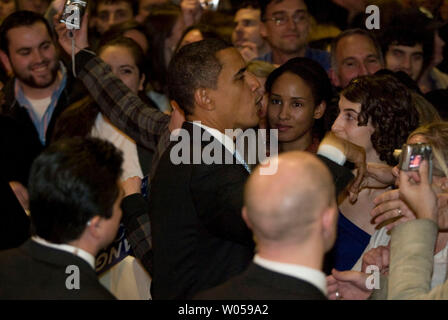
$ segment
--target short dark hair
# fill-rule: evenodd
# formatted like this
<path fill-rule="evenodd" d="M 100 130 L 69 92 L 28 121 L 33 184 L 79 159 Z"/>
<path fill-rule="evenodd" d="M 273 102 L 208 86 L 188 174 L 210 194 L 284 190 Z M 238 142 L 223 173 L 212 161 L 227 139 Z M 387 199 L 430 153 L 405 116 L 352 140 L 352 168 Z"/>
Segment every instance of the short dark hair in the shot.
<path fill-rule="evenodd" d="M 430 63 L 433 56 L 434 44 L 434 31 L 436 30 L 430 28 L 432 22 L 425 15 L 418 10 L 414 9 L 409 9 L 401 11 L 393 20 L 390 25 L 386 28 L 379 38 L 384 57 L 385 57 L 390 45 L 399 45 L 412 47 L 421 43 L 423 51 L 423 63 L 422 72 L 427 68 Z"/>
<path fill-rule="evenodd" d="M 246 8 L 253 9 L 260 9 L 259 1 L 255 0 L 245 0 L 241 1 L 237 6 L 236 11 L 243 9 L 248 9 Z"/>
<path fill-rule="evenodd" d="M 201 41 L 189 44 L 183 47 L 173 56 L 168 69 L 168 88 L 170 99 L 175 100 L 186 114 L 192 114 L 194 106 L 194 93 L 197 88 L 209 88 L 216 89 L 217 85 L 218 77 L 221 71 L 222 65 L 216 56 L 216 52 L 232 47 L 232 45 L 220 39 L 206 39 Z"/>
<path fill-rule="evenodd" d="M 395 165 L 397 162 L 393 154 L 394 150 L 402 147 L 410 133 L 419 126 L 419 116 L 417 111 L 413 104 L 411 94 L 407 87 L 394 77 L 390 75 L 370 75 L 368 76 L 363 76 L 352 79 L 347 87 L 341 91 L 341 95 L 350 101 L 361 104 L 361 111 L 358 118 L 358 126 L 366 126 L 369 120 L 375 130 L 371 137 L 372 144 L 374 148 L 378 153 L 382 161 L 386 161 L 388 165 Z"/>
<path fill-rule="evenodd" d="M 82 234 L 89 220 L 94 216 L 98 215 L 108 219 L 112 216 L 114 203 L 119 195 L 118 179 L 121 175 L 123 158 L 122 153 L 109 142 L 95 138 L 83 138 L 78 137 L 69 139 L 62 139 L 49 146 L 33 163 L 30 174 L 29 183 L 29 192 L 31 219 L 34 231 L 38 236 L 54 243 L 65 243 L 78 239 Z"/>
<path fill-rule="evenodd" d="M 1 23 L 0 28 L 0 49 L 9 55 L 8 46 L 9 48 L 9 40 L 7 35 L 9 30 L 25 26 L 31 26 L 39 22 L 44 24 L 50 37 L 53 38 L 53 34 L 49 24 L 45 18 L 41 15 L 37 13 L 30 11 L 24 11 L 17 11 L 11 14 Z"/>
<path fill-rule="evenodd" d="M 96 16 L 98 14 L 97 10 L 99 4 L 114 4 L 122 2 L 129 3 L 131 6 L 133 13 L 134 16 L 136 16 L 138 12 L 138 4 L 139 6 L 138 0 L 95 0 L 88 3 L 91 3 L 91 8 L 90 6 L 91 14 L 92 16 Z"/>
<path fill-rule="evenodd" d="M 273 71 L 268 77 L 265 84 L 266 92 L 270 93 L 275 80 L 283 74 L 289 72 L 298 76 L 304 80 L 310 88 L 313 96 L 314 103 L 317 107 L 324 100 L 328 106 L 332 97 L 332 86 L 326 72 L 318 62 L 308 58 L 297 57 L 289 60 L 284 64 Z"/>
<path fill-rule="evenodd" d="M 338 43 L 344 38 L 349 36 L 356 35 L 360 35 L 365 37 L 371 41 L 374 46 L 381 64 L 384 65 L 384 61 L 382 52 L 381 47 L 375 35 L 371 32 L 358 28 L 349 29 L 342 32 L 336 37 L 332 40 L 331 47 L 331 65 L 334 70 L 336 67 L 336 51 Z"/>

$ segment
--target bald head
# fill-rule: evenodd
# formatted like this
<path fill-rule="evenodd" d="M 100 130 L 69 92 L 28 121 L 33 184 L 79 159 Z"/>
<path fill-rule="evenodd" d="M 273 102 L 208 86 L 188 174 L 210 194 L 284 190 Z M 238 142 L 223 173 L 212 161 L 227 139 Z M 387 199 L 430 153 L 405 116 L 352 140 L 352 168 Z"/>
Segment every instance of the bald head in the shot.
<path fill-rule="evenodd" d="M 314 155 L 304 152 L 286 152 L 273 161 L 278 161 L 278 172 L 273 175 L 261 175 L 259 166 L 251 175 L 246 185 L 245 192 L 245 203 L 247 219 L 258 241 L 303 241 L 309 237 L 312 227 L 326 209 L 335 205 L 335 190 L 331 175 L 327 167 Z"/>

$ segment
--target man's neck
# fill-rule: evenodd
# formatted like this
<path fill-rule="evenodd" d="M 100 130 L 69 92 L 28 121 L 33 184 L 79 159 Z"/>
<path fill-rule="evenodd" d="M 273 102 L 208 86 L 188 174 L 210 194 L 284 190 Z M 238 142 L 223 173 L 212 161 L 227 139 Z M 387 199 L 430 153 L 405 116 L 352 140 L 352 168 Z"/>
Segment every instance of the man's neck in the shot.
<path fill-rule="evenodd" d="M 298 265 L 308 267 L 317 270 L 322 270 L 323 262 L 324 250 L 318 245 L 309 243 L 306 245 L 297 246 L 296 244 L 290 245 L 283 245 L 280 249 L 277 245 L 276 247 L 262 246 L 258 247 L 258 251 L 257 254 L 262 258 L 276 262 L 283 263 Z"/>
<path fill-rule="evenodd" d="M 223 134 L 225 134 L 225 130 L 228 129 L 234 129 L 230 127 L 226 127 L 213 119 L 209 119 L 201 118 L 197 116 L 193 115 L 187 115 L 186 118 L 186 120 L 191 122 L 196 121 L 200 121 L 202 125 L 215 129 L 219 131 Z"/>
<path fill-rule="evenodd" d="M 271 52 L 271 49 L 268 43 L 266 41 L 262 43 L 264 44 L 263 45 L 257 48 L 259 57 L 263 57 L 264 56 L 270 52 Z"/>
<path fill-rule="evenodd" d="M 47 87 L 45 88 L 37 88 L 31 87 L 27 85 L 20 81 L 19 84 L 25 96 L 31 99 L 39 100 L 51 97 L 54 92 L 59 85 L 61 81 L 59 77 L 56 77 L 54 82 Z"/>
<path fill-rule="evenodd" d="M 293 58 L 300 57 L 305 57 L 306 51 L 306 47 L 302 48 L 296 52 L 292 53 L 288 53 L 282 52 L 277 49 L 273 48 L 272 51 L 272 63 L 275 64 L 281 65 Z"/>

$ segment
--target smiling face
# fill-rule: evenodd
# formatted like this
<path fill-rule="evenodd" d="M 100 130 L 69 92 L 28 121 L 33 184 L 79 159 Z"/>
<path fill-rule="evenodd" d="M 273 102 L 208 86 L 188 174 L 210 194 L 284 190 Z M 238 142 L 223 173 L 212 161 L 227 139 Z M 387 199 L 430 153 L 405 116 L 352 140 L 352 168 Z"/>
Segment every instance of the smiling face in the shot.
<path fill-rule="evenodd" d="M 310 23 L 306 5 L 302 0 L 284 0 L 280 2 L 272 1 L 266 8 L 265 18 L 266 20 L 262 25 L 260 31 L 263 37 L 267 38 L 272 48 L 286 54 L 294 54 L 303 49 L 307 43 L 307 39 L 310 29 Z M 277 21 L 286 19 L 285 23 L 279 23 L 271 19 L 277 19 Z"/>
<path fill-rule="evenodd" d="M 258 118 L 257 113 L 261 106 L 261 101 L 263 94 L 259 83 L 255 76 L 246 70 L 246 65 L 241 55 L 236 49 L 232 47 L 217 52 L 216 56 L 222 66 L 221 72 L 219 74 L 216 89 L 208 89 L 212 105 L 216 111 L 217 117 L 225 129 L 234 129 L 239 128 L 244 129 L 256 126 L 258 122 Z"/>
<path fill-rule="evenodd" d="M 321 117 L 323 113 L 320 106 L 316 109 L 314 99 L 310 88 L 302 78 L 290 72 L 286 72 L 276 79 L 272 86 L 268 104 L 268 116 L 271 129 L 278 129 L 278 136 L 279 142 L 290 142 L 298 140 L 308 133 L 310 134 L 315 120 Z"/>
<path fill-rule="evenodd" d="M 59 65 L 58 57 L 55 46 L 43 22 L 38 22 L 30 26 L 23 26 L 11 29 L 7 32 L 9 60 L 15 75 L 23 84 L 32 88 L 47 88 L 55 83 Z"/>
<path fill-rule="evenodd" d="M 371 136 L 374 132 L 374 129 L 369 120 L 366 126 L 358 126 L 358 118 L 361 111 L 361 104 L 349 101 L 341 94 L 339 102 L 339 114 L 332 127 L 332 131 L 336 136 L 349 141 L 365 149 L 367 158 L 369 159 L 369 154 L 376 153 L 371 141 Z"/>
<path fill-rule="evenodd" d="M 138 91 L 143 89 L 144 76 L 142 76 L 137 66 L 134 58 L 131 52 L 128 48 L 121 46 L 109 46 L 102 50 L 99 56 L 104 62 L 111 66 L 113 72 L 117 77 L 121 79 L 126 86 L 134 93 L 138 93 Z"/>

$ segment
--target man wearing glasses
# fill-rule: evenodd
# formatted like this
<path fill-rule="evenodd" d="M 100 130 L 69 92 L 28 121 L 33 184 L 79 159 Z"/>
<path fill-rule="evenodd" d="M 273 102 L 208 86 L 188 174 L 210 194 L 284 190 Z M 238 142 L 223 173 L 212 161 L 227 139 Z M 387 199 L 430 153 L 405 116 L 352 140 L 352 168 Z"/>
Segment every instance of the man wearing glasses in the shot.
<path fill-rule="evenodd" d="M 323 68 L 328 71 L 330 67 L 330 54 L 324 51 L 309 48 L 307 40 L 310 29 L 310 17 L 304 0 L 261 0 L 260 3 L 262 19 L 263 22 L 260 29 L 261 35 L 266 38 L 272 48 L 272 52 L 265 55 L 258 59 L 280 65 L 292 58 L 299 57 L 305 57 L 310 58 L 320 63 Z"/>

